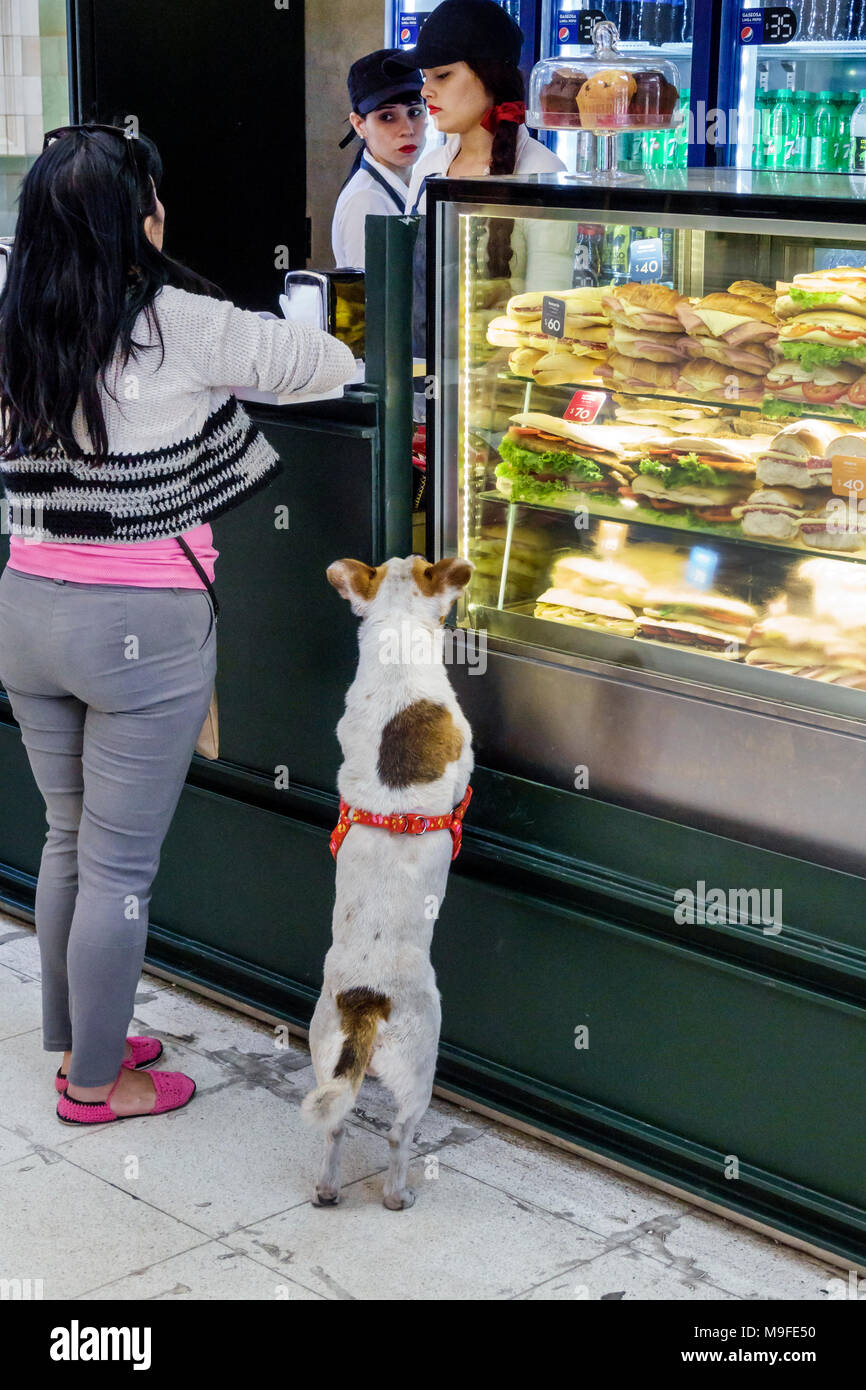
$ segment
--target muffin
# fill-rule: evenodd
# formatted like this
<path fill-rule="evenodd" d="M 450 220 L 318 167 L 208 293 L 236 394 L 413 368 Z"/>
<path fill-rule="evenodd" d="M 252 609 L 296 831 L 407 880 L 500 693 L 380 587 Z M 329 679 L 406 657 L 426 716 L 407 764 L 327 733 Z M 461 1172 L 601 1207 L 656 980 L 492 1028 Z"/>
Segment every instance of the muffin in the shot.
<path fill-rule="evenodd" d="M 637 127 L 650 128 L 670 124 L 679 98 L 679 93 L 676 87 L 666 79 L 662 73 L 657 71 L 646 71 L 635 74 L 636 89 L 630 101 L 628 111 L 628 124 Z"/>
<path fill-rule="evenodd" d="M 541 89 L 539 94 L 541 109 L 549 125 L 579 128 L 581 121 L 577 106 L 578 92 L 587 80 L 586 73 L 564 69 L 555 71 L 551 78 Z"/>
<path fill-rule="evenodd" d="M 614 128 L 627 126 L 629 122 L 629 105 L 637 90 L 635 79 L 631 73 L 622 70 L 604 69 L 584 83 L 577 95 L 577 104 L 583 126 L 592 129 Z"/>

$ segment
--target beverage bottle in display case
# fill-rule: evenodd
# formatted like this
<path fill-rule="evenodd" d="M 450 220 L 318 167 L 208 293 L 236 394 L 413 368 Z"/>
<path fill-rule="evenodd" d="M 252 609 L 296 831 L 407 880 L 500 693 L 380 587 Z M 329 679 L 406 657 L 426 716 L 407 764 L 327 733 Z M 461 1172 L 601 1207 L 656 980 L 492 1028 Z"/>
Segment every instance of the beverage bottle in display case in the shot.
<path fill-rule="evenodd" d="M 791 158 L 795 126 L 793 93 L 786 89 L 775 89 L 768 92 L 769 110 L 767 122 L 767 137 L 765 147 L 765 167 L 769 169 L 784 169 Z"/>
<path fill-rule="evenodd" d="M 849 168 L 850 172 L 858 174 L 866 174 L 866 88 L 859 91 L 860 101 L 852 113 L 850 125 L 850 145 Z"/>
<path fill-rule="evenodd" d="M 602 283 L 621 284 L 628 281 L 628 263 L 629 229 L 627 225 L 607 225 L 603 235 L 601 275 Z"/>
<path fill-rule="evenodd" d="M 858 101 L 857 92 L 841 92 L 833 98 L 837 110 L 836 123 L 836 138 L 833 154 L 833 171 L 838 172 L 848 172 L 851 148 L 851 120 Z"/>
<path fill-rule="evenodd" d="M 768 111 L 767 93 L 760 88 L 756 91 L 753 121 L 752 144 L 752 169 L 759 170 L 766 166 L 765 138 L 765 123 Z"/>
<path fill-rule="evenodd" d="M 810 146 L 812 122 L 813 93 L 799 91 L 794 93 L 794 121 L 795 125 L 794 144 L 792 154 L 791 167 L 798 170 L 808 170 L 810 166 Z"/>
<path fill-rule="evenodd" d="M 819 91 L 816 95 L 812 110 L 810 133 L 810 167 L 813 172 L 832 171 L 834 146 L 836 142 L 837 123 L 832 91 Z"/>
<path fill-rule="evenodd" d="M 602 265 L 602 245 L 604 230 L 600 224 L 578 224 L 575 249 L 573 278 L 572 283 L 573 287 L 598 285 L 601 279 Z"/>

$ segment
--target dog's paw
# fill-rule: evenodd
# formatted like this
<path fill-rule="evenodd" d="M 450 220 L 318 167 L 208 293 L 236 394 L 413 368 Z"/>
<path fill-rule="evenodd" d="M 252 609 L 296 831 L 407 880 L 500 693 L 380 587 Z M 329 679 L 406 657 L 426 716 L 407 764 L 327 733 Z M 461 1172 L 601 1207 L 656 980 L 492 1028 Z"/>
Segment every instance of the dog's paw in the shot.
<path fill-rule="evenodd" d="M 383 1203 L 386 1208 L 390 1210 L 397 1211 L 406 1210 L 412 1207 L 415 1201 L 415 1194 L 413 1190 L 405 1187 L 402 1191 L 390 1194 L 386 1193 L 383 1198 Z"/>
<path fill-rule="evenodd" d="M 329 1187 L 318 1187 L 315 1192 L 311 1200 L 313 1205 L 319 1207 L 335 1206 L 339 1203 L 340 1197 L 339 1190 Z"/>

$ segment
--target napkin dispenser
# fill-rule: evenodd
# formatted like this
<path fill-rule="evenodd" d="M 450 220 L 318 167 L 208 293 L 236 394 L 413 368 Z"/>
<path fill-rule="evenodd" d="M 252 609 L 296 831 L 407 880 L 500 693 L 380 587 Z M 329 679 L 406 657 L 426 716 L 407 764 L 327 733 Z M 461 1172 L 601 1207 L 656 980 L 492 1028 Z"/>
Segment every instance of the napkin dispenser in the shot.
<path fill-rule="evenodd" d="M 355 270 L 337 269 L 322 271 L 290 271 L 286 274 L 284 291 L 280 304 L 284 317 L 288 320 L 320 327 L 348 346 L 356 358 L 363 358 L 365 350 L 365 289 L 363 272 Z"/>

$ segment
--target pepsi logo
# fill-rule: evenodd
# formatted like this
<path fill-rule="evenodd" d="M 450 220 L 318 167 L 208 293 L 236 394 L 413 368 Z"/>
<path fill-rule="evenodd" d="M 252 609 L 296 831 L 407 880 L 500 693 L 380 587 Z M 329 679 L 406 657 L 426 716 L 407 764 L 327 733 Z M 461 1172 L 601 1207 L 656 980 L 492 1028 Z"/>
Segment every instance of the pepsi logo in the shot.
<path fill-rule="evenodd" d="M 568 28 L 563 26 L 559 28 L 558 35 L 558 39 L 561 41 L 566 41 L 569 36 L 569 32 Z"/>
<path fill-rule="evenodd" d="M 409 28 L 404 27 L 400 32 L 399 36 L 401 43 L 408 43 L 411 38 L 411 32 Z"/>
<path fill-rule="evenodd" d="M 747 25 L 741 29 L 741 40 L 744 42 L 749 42 L 752 38 L 754 34 L 754 31 L 752 27 Z"/>

